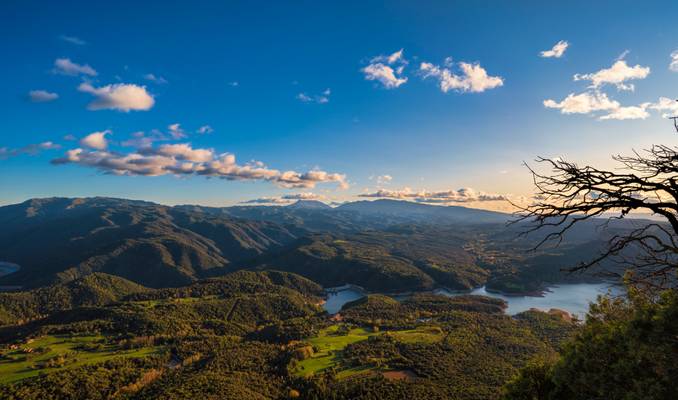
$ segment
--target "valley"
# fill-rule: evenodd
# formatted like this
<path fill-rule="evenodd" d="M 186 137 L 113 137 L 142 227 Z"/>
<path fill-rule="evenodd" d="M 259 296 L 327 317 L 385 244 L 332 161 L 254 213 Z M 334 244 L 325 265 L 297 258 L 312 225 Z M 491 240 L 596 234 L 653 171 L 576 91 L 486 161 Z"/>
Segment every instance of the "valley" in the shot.
<path fill-rule="evenodd" d="M 53 395 L 57 398 L 184 398 L 185 394 L 216 390 L 233 394 L 233 398 L 325 398 L 331 393 L 344 399 L 376 391 L 394 399 L 406 392 L 429 398 L 479 399 L 498 398 L 506 382 L 533 357 L 553 357 L 578 330 L 587 306 L 610 285 L 596 274 L 572 275 L 562 271 L 581 257 L 596 255 L 596 243 L 604 241 L 593 225 L 557 246 L 528 251 L 535 239 L 516 241 L 520 227 L 506 225 L 510 215 L 474 210 L 389 201 L 361 202 L 334 208 L 300 202 L 288 207 L 169 207 L 146 202 L 107 198 L 39 199 L 0 208 L 0 220 L 6 228 L 0 235 L 0 258 L 22 265 L 0 278 L 0 285 L 16 287 L 0 294 L 1 397 Z M 41 252 L 31 251 L 36 242 L 45 243 Z M 577 315 L 576 320 L 552 307 Z M 100 383 L 91 387 L 84 383 L 94 379 Z"/>

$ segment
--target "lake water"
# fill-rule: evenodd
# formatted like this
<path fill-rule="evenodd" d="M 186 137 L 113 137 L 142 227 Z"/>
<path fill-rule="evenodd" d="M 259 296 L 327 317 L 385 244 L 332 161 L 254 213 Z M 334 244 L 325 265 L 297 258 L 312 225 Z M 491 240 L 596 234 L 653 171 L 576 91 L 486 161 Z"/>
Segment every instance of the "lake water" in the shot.
<path fill-rule="evenodd" d="M 588 309 L 589 303 L 595 301 L 598 295 L 607 294 L 609 290 L 614 296 L 623 293 L 621 289 L 606 283 L 593 284 L 589 283 L 580 283 L 576 284 L 562 284 L 550 287 L 542 297 L 530 296 L 510 296 L 489 292 L 483 287 L 463 292 L 440 289 L 434 293 L 450 296 L 455 296 L 468 294 L 488 296 L 494 298 L 499 298 L 507 302 L 508 306 L 505 313 L 512 315 L 534 308 L 546 311 L 552 308 L 564 310 L 583 319 Z M 333 314 L 339 311 L 345 303 L 358 299 L 364 296 L 363 292 L 353 289 L 347 289 L 328 294 L 327 301 L 324 306 L 328 313 Z"/>
<path fill-rule="evenodd" d="M 344 290 L 333 291 L 329 292 L 326 302 L 323 306 L 326 311 L 330 314 L 334 314 L 340 311 L 344 304 L 361 298 L 365 296 L 364 292 L 354 289 L 342 289 Z"/>

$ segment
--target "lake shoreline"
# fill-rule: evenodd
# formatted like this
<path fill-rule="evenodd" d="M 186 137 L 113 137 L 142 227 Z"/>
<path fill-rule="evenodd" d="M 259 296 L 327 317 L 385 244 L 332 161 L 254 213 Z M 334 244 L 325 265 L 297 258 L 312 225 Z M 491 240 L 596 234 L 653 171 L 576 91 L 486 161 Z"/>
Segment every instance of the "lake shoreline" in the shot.
<path fill-rule="evenodd" d="M 506 304 L 505 313 L 512 316 L 525 311 L 536 309 L 547 312 L 551 309 L 563 310 L 573 315 L 584 316 L 588 311 L 589 303 L 596 301 L 597 297 L 609 293 L 622 293 L 623 289 L 615 282 L 598 282 L 596 283 L 560 283 L 547 286 L 536 295 L 535 291 L 528 294 L 504 293 L 487 288 L 483 286 L 469 290 L 453 290 L 443 287 L 431 290 L 420 291 L 384 292 L 370 292 L 358 286 L 349 284 L 337 287 L 325 289 L 326 296 L 325 310 L 331 315 L 339 312 L 344 304 L 372 294 L 379 294 L 388 296 L 400 301 L 417 294 L 437 294 L 452 297 L 468 295 L 477 296 L 483 296 L 503 300 Z"/>

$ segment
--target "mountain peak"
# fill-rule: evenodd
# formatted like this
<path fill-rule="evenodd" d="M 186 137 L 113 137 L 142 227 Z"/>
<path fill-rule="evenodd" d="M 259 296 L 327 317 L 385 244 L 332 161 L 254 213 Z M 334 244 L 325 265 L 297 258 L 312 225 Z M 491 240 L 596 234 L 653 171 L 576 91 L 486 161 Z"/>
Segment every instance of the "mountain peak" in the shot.
<path fill-rule="evenodd" d="M 303 208 L 304 209 L 331 209 L 332 207 L 320 201 L 314 200 L 298 200 L 298 201 L 286 207 L 297 209 Z"/>

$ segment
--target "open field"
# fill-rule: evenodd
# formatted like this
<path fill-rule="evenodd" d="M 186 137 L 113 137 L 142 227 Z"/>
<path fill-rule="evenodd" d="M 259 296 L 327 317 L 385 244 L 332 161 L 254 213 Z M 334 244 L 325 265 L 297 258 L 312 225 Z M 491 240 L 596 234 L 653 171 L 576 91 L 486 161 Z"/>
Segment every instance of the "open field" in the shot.
<path fill-rule="evenodd" d="M 66 368 L 70 368 L 87 364 L 102 362 L 120 357 L 143 357 L 155 354 L 159 351 L 160 347 L 145 347 L 136 349 L 124 350 L 116 345 L 106 344 L 104 336 L 45 336 L 28 343 L 20 345 L 18 349 L 9 349 L 2 351 L 0 359 L 0 384 L 4 384 Z"/>
<path fill-rule="evenodd" d="M 310 357 L 298 362 L 292 372 L 298 376 L 308 377 L 328 369 L 341 367 L 342 352 L 345 347 L 351 344 L 366 340 L 371 336 L 386 335 L 390 336 L 396 340 L 405 343 L 434 343 L 444 339 L 444 334 L 438 327 L 424 326 L 409 330 L 376 332 L 363 328 L 350 329 L 347 334 L 339 334 L 340 324 L 329 327 L 321 331 L 318 336 L 305 340 L 311 345 L 318 350 Z M 342 369 L 337 372 L 337 378 L 346 378 L 356 374 L 367 373 L 375 368 L 367 366 Z"/>

